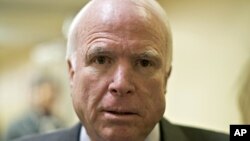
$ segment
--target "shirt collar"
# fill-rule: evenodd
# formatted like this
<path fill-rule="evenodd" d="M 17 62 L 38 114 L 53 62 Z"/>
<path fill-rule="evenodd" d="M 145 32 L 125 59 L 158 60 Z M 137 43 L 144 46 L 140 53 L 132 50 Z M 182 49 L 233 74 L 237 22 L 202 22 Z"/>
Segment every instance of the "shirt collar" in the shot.
<path fill-rule="evenodd" d="M 153 129 L 147 137 L 145 141 L 160 141 L 160 134 L 159 123 L 157 123 Z M 84 126 L 81 127 L 80 136 L 80 141 L 91 141 L 88 135 Z"/>

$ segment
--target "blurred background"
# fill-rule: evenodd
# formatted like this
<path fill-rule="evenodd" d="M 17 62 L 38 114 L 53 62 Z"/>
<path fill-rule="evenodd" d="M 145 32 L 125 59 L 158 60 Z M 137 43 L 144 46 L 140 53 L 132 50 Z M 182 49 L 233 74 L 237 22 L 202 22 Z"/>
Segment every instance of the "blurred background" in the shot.
<path fill-rule="evenodd" d="M 166 97 L 167 101 L 167 105 L 165 116 L 173 122 L 188 125 L 229 133 L 229 124 L 237 124 L 244 123 L 243 116 L 242 111 L 239 105 L 239 95 L 243 93 L 243 97 L 245 105 L 244 109 L 248 112 L 249 102 L 245 96 L 249 98 L 250 93 L 242 90 L 242 85 L 250 81 L 242 79 L 250 72 L 250 68 L 245 67 L 250 57 L 250 0 L 158 0 L 165 9 L 168 14 L 172 29 L 174 44 L 174 55 L 172 75 L 169 81 L 168 90 Z M 68 82 L 67 70 L 65 59 L 66 40 L 65 35 L 73 17 L 88 0 L 62 0 L 58 1 L 52 0 L 0 0 L 0 112 L 0 134 L 3 137 L 11 123 L 14 121 L 27 110 L 32 109 L 30 102 L 31 87 L 30 83 L 37 72 L 42 72 L 56 78 L 60 89 L 60 96 L 57 98 L 55 106 L 56 115 L 62 119 L 67 127 L 74 124 L 77 120 L 72 108 Z M 250 87 L 250 85 L 244 85 L 246 87 Z"/>

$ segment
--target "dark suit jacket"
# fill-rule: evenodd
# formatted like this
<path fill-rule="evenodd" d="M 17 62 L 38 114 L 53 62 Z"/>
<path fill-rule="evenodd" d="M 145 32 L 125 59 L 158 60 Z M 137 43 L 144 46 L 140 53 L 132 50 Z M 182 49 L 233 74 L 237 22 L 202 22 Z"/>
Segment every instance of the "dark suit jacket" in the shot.
<path fill-rule="evenodd" d="M 160 129 L 161 141 L 229 141 L 229 136 L 225 134 L 215 132 L 206 130 L 188 127 L 171 124 L 171 123 L 164 119 L 163 118 L 160 122 Z M 15 141 L 79 141 L 80 130 L 81 128 L 81 124 L 79 124 L 74 127 L 70 129 L 66 129 L 51 133 L 32 137 L 25 138 Z"/>

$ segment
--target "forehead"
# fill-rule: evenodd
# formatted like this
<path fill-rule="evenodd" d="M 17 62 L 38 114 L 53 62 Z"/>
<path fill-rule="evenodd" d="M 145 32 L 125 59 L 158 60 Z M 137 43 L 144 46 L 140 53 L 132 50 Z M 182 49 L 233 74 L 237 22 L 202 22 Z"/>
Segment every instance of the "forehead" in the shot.
<path fill-rule="evenodd" d="M 100 38 L 110 38 L 107 36 L 116 35 L 111 37 L 118 37 L 122 40 L 126 39 L 127 40 L 151 40 L 154 44 L 154 49 L 156 49 L 161 56 L 167 60 L 172 60 L 168 58 L 171 54 L 168 43 L 170 41 L 167 36 L 172 36 L 167 32 L 168 28 L 165 24 L 162 18 L 156 13 L 157 9 L 150 8 L 142 4 L 138 3 L 130 2 L 134 0 L 92 0 L 89 5 L 88 5 L 80 12 L 75 20 L 71 30 L 71 36 L 69 42 L 75 48 L 81 49 L 85 54 L 88 49 L 87 44 L 93 40 Z"/>
<path fill-rule="evenodd" d="M 161 29 L 162 29 L 162 24 L 160 24 L 159 19 L 149 9 L 144 7 L 143 5 L 139 5 L 129 0 L 104 0 L 102 1 L 98 0 L 94 0 L 82 13 L 79 17 L 80 17 L 75 29 L 76 35 L 76 39 L 82 43 L 82 40 L 86 39 L 86 38 L 94 33 L 101 32 L 107 32 L 111 33 L 120 34 L 120 36 L 125 36 L 133 38 L 140 36 L 141 38 L 144 34 L 144 38 L 147 36 L 153 39 L 159 39 L 163 43 L 165 39 L 164 34 Z"/>

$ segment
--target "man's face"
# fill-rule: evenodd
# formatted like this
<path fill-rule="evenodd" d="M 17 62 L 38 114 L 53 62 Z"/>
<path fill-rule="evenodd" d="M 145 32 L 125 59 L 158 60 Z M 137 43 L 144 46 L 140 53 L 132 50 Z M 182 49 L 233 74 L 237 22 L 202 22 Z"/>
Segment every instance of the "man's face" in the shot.
<path fill-rule="evenodd" d="M 163 44 L 163 39 L 158 31 L 154 29 L 154 25 L 149 25 L 142 21 L 132 17 L 128 19 L 113 18 L 106 22 L 95 21 L 91 26 L 82 28 L 78 27 L 80 31 L 88 30 L 78 35 L 78 47 L 75 56 L 75 62 L 70 62 L 70 68 L 72 95 L 73 103 L 76 113 L 87 130 L 87 132 L 93 140 L 123 141 L 144 140 L 145 138 L 162 117 L 165 110 L 165 98 L 164 94 L 166 81 L 166 53 Z"/>

